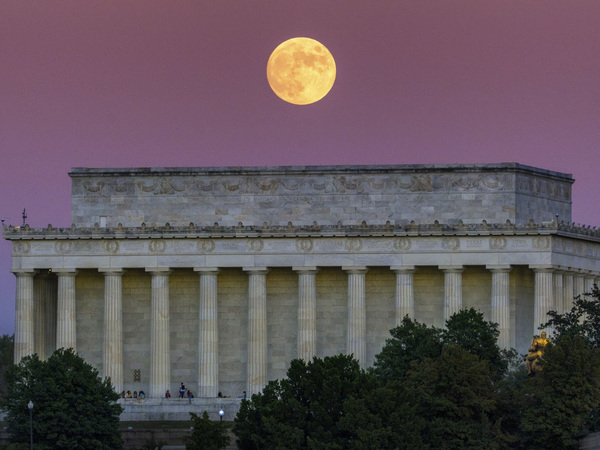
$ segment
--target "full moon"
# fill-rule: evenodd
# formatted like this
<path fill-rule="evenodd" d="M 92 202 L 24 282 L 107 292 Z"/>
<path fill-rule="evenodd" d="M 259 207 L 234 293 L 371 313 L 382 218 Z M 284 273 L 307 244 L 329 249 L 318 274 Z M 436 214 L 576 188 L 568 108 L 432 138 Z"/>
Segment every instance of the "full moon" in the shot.
<path fill-rule="evenodd" d="M 336 75 L 336 66 L 332 55 L 326 47 L 316 40 L 303 37 L 298 37 L 283 42 L 272 52 L 267 64 L 267 78 L 270 86 L 276 95 L 286 102 L 298 105 L 304 105 L 316 102 L 323 98 L 330 90 L 334 83 Z"/>

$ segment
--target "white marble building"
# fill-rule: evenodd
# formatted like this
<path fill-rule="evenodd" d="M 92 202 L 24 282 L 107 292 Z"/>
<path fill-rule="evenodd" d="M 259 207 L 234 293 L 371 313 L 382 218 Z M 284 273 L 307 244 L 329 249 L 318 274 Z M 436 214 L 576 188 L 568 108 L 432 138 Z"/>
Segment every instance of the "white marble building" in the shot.
<path fill-rule="evenodd" d="M 571 224 L 571 186 L 574 181 L 570 175 L 512 164 L 456 165 L 100 169 L 78 168 L 72 169 L 72 227 L 64 228 L 5 227 L 2 235 L 13 243 L 12 270 L 16 277 L 15 361 L 33 352 L 45 357 L 55 348 L 71 347 L 113 381 L 116 390 L 143 390 L 151 397 L 162 397 L 167 389 L 176 392 L 181 380 L 201 397 L 215 397 L 219 391 L 232 396 L 259 391 L 268 380 L 284 377 L 291 359 L 352 352 L 364 367 L 371 365 L 390 331 L 406 314 L 428 324 L 442 326 L 448 316 L 462 308 L 474 307 L 499 324 L 501 344 L 524 352 L 548 309 L 568 309 L 574 296 L 590 289 L 600 274 L 600 232 Z"/>

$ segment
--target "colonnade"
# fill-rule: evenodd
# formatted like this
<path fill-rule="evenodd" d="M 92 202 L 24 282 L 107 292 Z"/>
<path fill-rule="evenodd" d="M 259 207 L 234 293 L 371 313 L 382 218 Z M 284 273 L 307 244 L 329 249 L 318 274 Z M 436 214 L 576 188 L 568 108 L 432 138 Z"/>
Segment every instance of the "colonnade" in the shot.
<path fill-rule="evenodd" d="M 77 269 L 53 270 L 56 278 L 32 269 L 12 271 L 16 277 L 15 364 L 25 356 L 35 353 L 45 359 L 47 348 L 76 348 L 76 293 L 75 284 Z M 217 282 L 219 267 L 194 267 L 199 276 L 198 393 L 199 397 L 216 397 L 219 389 L 218 320 Z M 247 394 L 259 392 L 267 382 L 267 267 L 242 268 L 248 275 Z M 151 276 L 151 327 L 150 397 L 162 397 L 170 385 L 169 280 L 170 268 L 154 267 L 145 269 Z M 589 272 L 545 266 L 530 265 L 535 275 L 533 333 L 547 320 L 546 312 L 552 309 L 563 312 L 571 307 L 574 296 L 591 291 L 597 275 Z M 122 269 L 100 269 L 104 276 L 103 375 L 110 377 L 117 393 L 123 389 L 123 376 Z M 317 301 L 316 276 L 319 268 L 315 267 L 291 267 L 298 275 L 297 357 L 308 360 L 317 354 Z M 366 312 L 365 279 L 368 267 L 341 267 L 347 274 L 348 290 L 347 299 L 346 354 L 353 354 L 364 367 L 366 360 Z M 491 320 L 499 325 L 499 346 L 506 348 L 511 347 L 510 302 L 509 282 L 511 267 L 507 265 L 487 265 L 491 274 Z M 398 325 L 405 316 L 415 317 L 414 275 L 416 268 L 410 265 L 389 267 L 396 275 L 395 304 L 395 320 Z M 462 309 L 462 274 L 465 266 L 438 266 L 444 274 L 443 320 Z"/>

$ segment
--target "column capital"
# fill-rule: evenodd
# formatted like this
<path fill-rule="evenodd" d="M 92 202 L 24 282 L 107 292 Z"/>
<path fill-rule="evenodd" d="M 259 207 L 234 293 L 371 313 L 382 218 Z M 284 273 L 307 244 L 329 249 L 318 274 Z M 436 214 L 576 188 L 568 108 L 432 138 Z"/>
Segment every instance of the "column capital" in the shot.
<path fill-rule="evenodd" d="M 171 268 L 167 267 L 146 267 L 145 270 L 147 272 L 161 274 L 167 275 L 170 274 L 171 270 Z"/>
<path fill-rule="evenodd" d="M 73 268 L 61 268 L 57 269 L 52 269 L 52 272 L 56 274 L 59 277 L 68 277 L 72 276 L 73 277 L 77 275 L 78 271 L 77 269 Z"/>
<path fill-rule="evenodd" d="M 314 274 L 316 274 L 319 270 L 319 268 L 315 266 L 293 266 L 292 269 L 293 271 L 301 273 Z"/>
<path fill-rule="evenodd" d="M 121 268 L 98 268 L 98 270 L 100 273 L 104 273 L 106 275 L 122 275 L 124 274 L 124 270 Z"/>
<path fill-rule="evenodd" d="M 198 272 L 201 274 L 212 274 L 216 275 L 220 272 L 220 268 L 216 267 L 195 267 L 192 269 L 196 272 Z"/>
<path fill-rule="evenodd" d="M 509 273 L 512 269 L 511 265 L 486 265 L 486 269 L 493 273 Z"/>
<path fill-rule="evenodd" d="M 461 273 L 465 270 L 463 265 L 441 265 L 437 267 L 443 271 L 447 273 Z"/>
<path fill-rule="evenodd" d="M 11 273 L 18 277 L 31 277 L 35 276 L 37 270 L 33 269 L 10 269 Z"/>
<path fill-rule="evenodd" d="M 367 270 L 369 269 L 365 266 L 342 266 L 342 270 L 347 272 L 350 274 L 366 274 Z"/>
<path fill-rule="evenodd" d="M 542 264 L 538 265 L 536 264 L 532 264 L 528 267 L 532 270 L 537 273 L 550 273 L 554 271 L 555 270 L 555 266 L 551 265 L 544 265 Z"/>
<path fill-rule="evenodd" d="M 265 275 L 269 272 L 269 268 L 267 267 L 243 267 L 242 270 L 251 274 L 265 274 Z"/>
<path fill-rule="evenodd" d="M 414 265 L 397 265 L 393 266 L 390 266 L 390 270 L 391 270 L 397 273 L 414 273 L 416 269 Z"/>

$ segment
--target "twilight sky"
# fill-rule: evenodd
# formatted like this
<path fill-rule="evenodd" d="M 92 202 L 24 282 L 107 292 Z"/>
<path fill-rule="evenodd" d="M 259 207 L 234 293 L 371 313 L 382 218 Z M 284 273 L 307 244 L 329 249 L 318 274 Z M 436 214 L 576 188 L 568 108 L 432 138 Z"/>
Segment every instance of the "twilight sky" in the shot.
<path fill-rule="evenodd" d="M 29 226 L 70 226 L 70 179 L 67 174 L 72 167 L 222 166 L 354 164 L 479 163 L 515 162 L 573 174 L 576 181 L 573 191 L 573 221 L 600 226 L 600 210 L 595 203 L 600 184 L 597 159 L 600 146 L 600 0 L 258 0 L 253 2 L 238 0 L 116 0 L 32 2 L 17 0 L 0 1 L 0 216 L 13 224 L 21 224 L 21 210 L 27 208 Z M 283 102 L 270 90 L 265 73 L 269 53 L 282 41 L 299 36 L 314 38 L 324 44 L 335 57 L 338 72 L 335 84 L 327 96 L 313 105 L 297 106 Z M 0 334 L 14 332 L 15 278 L 10 272 L 10 242 L 0 240 Z"/>

